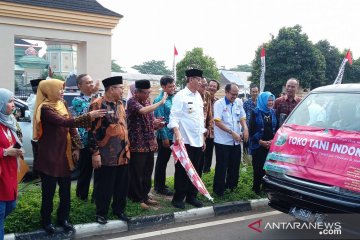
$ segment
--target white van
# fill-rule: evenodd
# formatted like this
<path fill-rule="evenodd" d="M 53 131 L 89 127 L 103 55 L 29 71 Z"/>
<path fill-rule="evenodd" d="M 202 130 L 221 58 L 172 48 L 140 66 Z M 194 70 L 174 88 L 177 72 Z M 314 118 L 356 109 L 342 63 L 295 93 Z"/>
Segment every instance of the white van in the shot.
<path fill-rule="evenodd" d="M 265 191 L 269 199 L 269 205 L 276 209 L 307 221 L 322 213 L 360 213 L 360 84 L 341 84 L 322 87 L 313 90 L 303 99 L 287 118 L 276 134 L 265 163 L 264 167 L 266 174 L 263 180 Z"/>

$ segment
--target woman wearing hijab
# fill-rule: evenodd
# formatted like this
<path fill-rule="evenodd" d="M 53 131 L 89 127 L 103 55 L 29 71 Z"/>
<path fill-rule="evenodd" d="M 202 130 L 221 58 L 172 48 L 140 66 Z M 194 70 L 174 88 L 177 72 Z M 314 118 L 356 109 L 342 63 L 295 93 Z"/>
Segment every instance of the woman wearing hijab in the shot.
<path fill-rule="evenodd" d="M 35 108 L 33 131 L 34 139 L 38 140 L 38 158 L 34 165 L 35 170 L 41 175 L 42 187 L 41 223 L 45 231 L 50 234 L 54 233 L 55 228 L 51 221 L 51 215 L 53 208 L 53 199 L 56 188 L 56 182 L 59 186 L 59 191 L 60 203 L 57 212 L 57 223 L 64 228 L 65 232 L 74 231 L 73 225 L 69 221 L 70 203 L 71 171 L 74 167 L 74 161 L 77 160 L 81 143 L 76 128 L 81 127 L 91 127 L 91 120 L 104 116 L 105 112 L 100 110 L 93 111 L 75 118 L 71 118 L 68 110 L 63 101 L 63 96 L 64 82 L 56 79 L 48 79 L 40 82 L 37 93 Z"/>
<path fill-rule="evenodd" d="M 250 117 L 249 126 L 249 132 L 251 144 L 250 145 L 252 152 L 253 179 L 253 190 L 256 194 L 260 194 L 261 179 L 265 174 L 263 167 L 273 138 L 276 132 L 277 128 L 277 121 L 276 117 L 275 112 L 272 108 L 274 103 L 275 97 L 272 93 L 268 92 L 262 92 L 257 99 L 257 106 L 252 112 Z"/>
<path fill-rule="evenodd" d="M 17 135 L 17 130 L 16 121 L 12 113 L 15 107 L 13 93 L 6 89 L 0 87 L 0 159 L 0 240 L 4 240 L 4 222 L 7 215 L 16 207 L 17 191 L 17 177 L 18 167 L 17 158 L 22 154 L 22 150 L 14 147 L 17 142 L 21 145 L 21 143 Z"/>

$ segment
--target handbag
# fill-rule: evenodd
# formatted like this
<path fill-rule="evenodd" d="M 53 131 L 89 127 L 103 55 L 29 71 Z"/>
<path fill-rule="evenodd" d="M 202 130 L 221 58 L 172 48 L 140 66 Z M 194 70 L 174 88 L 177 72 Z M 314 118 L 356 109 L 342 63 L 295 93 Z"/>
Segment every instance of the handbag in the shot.
<path fill-rule="evenodd" d="M 23 157 L 24 156 L 20 156 L 18 160 L 19 160 L 18 163 L 19 165 L 17 177 L 17 182 L 20 183 L 23 179 L 26 174 L 29 170 L 29 166 L 28 165 L 25 161 Z"/>

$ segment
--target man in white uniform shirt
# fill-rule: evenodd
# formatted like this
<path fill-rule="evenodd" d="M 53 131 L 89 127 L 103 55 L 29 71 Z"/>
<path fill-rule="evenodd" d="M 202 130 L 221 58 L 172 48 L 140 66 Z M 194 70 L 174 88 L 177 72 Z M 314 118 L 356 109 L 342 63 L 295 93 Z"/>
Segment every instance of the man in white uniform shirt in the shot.
<path fill-rule="evenodd" d="M 174 141 L 175 143 L 183 142 L 185 146 L 190 159 L 197 172 L 200 173 L 200 161 L 202 152 L 205 148 L 204 137 L 206 130 L 204 126 L 204 122 L 203 101 L 198 91 L 199 86 L 202 79 L 202 71 L 197 69 L 191 69 L 186 71 L 187 84 L 185 88 L 178 92 L 173 99 L 168 127 L 174 131 Z M 203 205 L 196 197 L 197 193 L 197 189 L 193 186 L 180 162 L 177 162 L 175 166 L 175 176 L 174 185 L 175 191 L 172 202 L 172 205 L 177 208 L 183 209 L 185 208 L 184 199 L 186 196 L 186 202 L 196 207 L 202 207 Z"/>
<path fill-rule="evenodd" d="M 225 96 L 214 103 L 214 120 L 215 124 L 214 129 L 214 139 L 216 159 L 215 176 L 214 174 L 213 191 L 219 196 L 223 196 L 226 189 L 232 191 L 237 187 L 239 176 L 239 172 L 241 157 L 241 147 L 240 143 L 242 140 L 242 127 L 243 129 L 243 135 L 244 141 L 248 141 L 248 130 L 246 122 L 246 114 L 243 108 L 242 101 L 238 98 L 237 98 L 239 90 L 238 85 L 232 83 L 225 85 Z"/>

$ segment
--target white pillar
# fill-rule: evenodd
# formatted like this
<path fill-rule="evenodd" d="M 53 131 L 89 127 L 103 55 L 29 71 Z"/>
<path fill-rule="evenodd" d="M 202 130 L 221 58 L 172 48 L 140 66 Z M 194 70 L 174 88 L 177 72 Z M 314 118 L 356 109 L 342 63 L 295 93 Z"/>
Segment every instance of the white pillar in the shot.
<path fill-rule="evenodd" d="M 0 87 L 3 88 L 9 89 L 9 90 L 14 92 L 15 86 L 15 78 L 14 65 L 15 61 L 14 44 L 14 35 L 11 33 L 7 33 L 6 31 L 2 31 L 1 27 L 0 25 L 1 39 L 1 51 L 0 64 L 1 68 L 0 75 Z"/>

